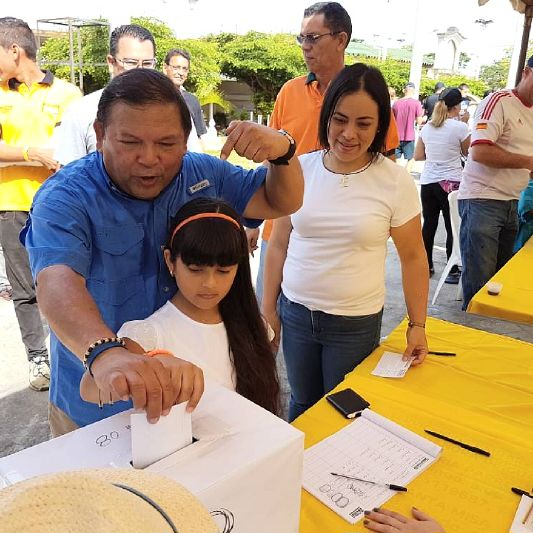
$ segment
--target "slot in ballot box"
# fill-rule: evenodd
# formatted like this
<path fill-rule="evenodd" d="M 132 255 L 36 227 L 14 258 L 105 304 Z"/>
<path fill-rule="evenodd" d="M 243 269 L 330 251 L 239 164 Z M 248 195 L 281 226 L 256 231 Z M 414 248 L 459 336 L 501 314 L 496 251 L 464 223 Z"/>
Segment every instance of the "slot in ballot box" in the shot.
<path fill-rule="evenodd" d="M 146 470 L 158 473 L 178 482 L 190 490 L 212 512 L 222 532 L 226 521 L 233 522 L 233 533 L 297 533 L 299 526 L 304 434 L 292 426 L 237 394 L 217 385 L 209 384 L 199 405 L 192 415 L 194 443 L 149 466 Z M 0 483 L 7 485 L 45 473 L 103 467 L 130 467 L 131 453 L 130 410 L 111 417 L 68 434 L 0 459 Z"/>

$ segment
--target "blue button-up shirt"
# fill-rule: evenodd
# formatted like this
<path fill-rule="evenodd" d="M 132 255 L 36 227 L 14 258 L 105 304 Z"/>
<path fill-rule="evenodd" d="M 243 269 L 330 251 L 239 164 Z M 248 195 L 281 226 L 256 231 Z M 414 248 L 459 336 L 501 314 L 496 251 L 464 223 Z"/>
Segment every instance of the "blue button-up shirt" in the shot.
<path fill-rule="evenodd" d="M 52 265 L 66 265 L 85 278 L 87 289 L 95 301 L 105 323 L 115 332 L 127 321 L 145 319 L 174 295 L 176 286 L 165 265 L 163 253 L 171 219 L 183 204 L 198 196 L 222 198 L 241 214 L 251 198 L 266 179 L 266 167 L 246 170 L 205 154 L 186 153 L 178 175 L 156 199 L 148 201 L 134 198 L 118 190 L 106 172 L 101 154 L 96 152 L 66 166 L 58 172 L 41 187 L 35 197 L 26 229 L 21 236 L 29 253 L 31 268 L 35 279 L 41 270 Z M 51 333 L 51 371 L 50 400 L 81 426 L 91 423 L 131 407 L 131 402 L 120 402 L 101 409 L 80 399 L 79 386 L 84 369 L 80 361 Z M 252 227 L 262 222 L 246 220 L 246 225 Z"/>

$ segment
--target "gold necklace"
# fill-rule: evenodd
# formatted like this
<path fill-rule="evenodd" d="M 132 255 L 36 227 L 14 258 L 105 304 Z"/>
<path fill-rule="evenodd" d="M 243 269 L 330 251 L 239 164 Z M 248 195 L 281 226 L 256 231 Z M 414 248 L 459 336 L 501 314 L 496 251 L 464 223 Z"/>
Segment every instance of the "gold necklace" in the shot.
<path fill-rule="evenodd" d="M 340 176 L 339 184 L 344 187 L 349 187 L 349 177 L 353 175 L 361 173 L 368 169 L 373 162 L 373 158 L 370 159 L 369 162 L 359 169 L 355 171 L 346 173 L 336 172 L 330 169 L 326 164 L 325 158 L 329 151 L 325 151 L 322 157 L 323 166 L 327 170 L 332 173 Z"/>

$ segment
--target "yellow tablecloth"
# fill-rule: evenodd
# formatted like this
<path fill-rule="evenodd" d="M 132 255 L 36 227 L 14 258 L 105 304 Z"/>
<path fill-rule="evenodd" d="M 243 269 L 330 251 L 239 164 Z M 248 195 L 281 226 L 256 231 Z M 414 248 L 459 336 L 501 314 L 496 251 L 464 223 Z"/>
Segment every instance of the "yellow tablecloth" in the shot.
<path fill-rule="evenodd" d="M 473 313 L 517 322 L 533 324 L 533 238 L 530 238 L 521 250 L 499 271 L 490 280 L 504 284 L 500 294 L 496 296 L 489 295 L 485 285 L 473 298 L 469 304 L 467 311 Z"/>
<path fill-rule="evenodd" d="M 509 529 L 520 498 L 510 491 L 512 486 L 530 490 L 533 485 L 533 345 L 528 343 L 434 319 L 428 319 L 427 331 L 430 350 L 457 352 L 457 357 L 429 356 L 421 367 L 410 369 L 403 379 L 378 378 L 370 374 L 384 351 L 402 352 L 405 345 L 405 321 L 393 331 L 382 345 L 341 383 L 336 390 L 351 387 L 369 401 L 373 410 L 443 446 L 443 452 L 438 461 L 411 483 L 408 492 L 396 495 L 388 502 L 387 507 L 408 515 L 413 505 L 431 514 L 451 533 L 506 533 Z M 361 522 L 353 527 L 303 489 L 300 532 L 305 533 L 340 533 L 365 530 Z M 305 446 L 310 447 L 349 423 L 323 399 L 293 423 L 306 434 Z M 426 435 L 423 429 L 429 429 L 490 451 L 491 457 L 482 456 Z"/>

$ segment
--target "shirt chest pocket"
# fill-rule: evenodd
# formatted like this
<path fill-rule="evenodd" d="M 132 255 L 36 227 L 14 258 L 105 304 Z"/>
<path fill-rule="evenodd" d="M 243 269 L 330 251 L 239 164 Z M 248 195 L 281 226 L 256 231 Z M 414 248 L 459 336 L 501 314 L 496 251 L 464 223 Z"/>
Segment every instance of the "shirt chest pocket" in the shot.
<path fill-rule="evenodd" d="M 143 241 L 144 237 L 144 230 L 141 224 L 123 224 L 111 226 L 95 226 L 93 243 L 94 247 L 93 251 L 92 278 L 102 281 L 109 282 L 121 281 L 142 274 L 142 259 L 144 255 Z"/>
<path fill-rule="evenodd" d="M 2 123 L 2 122 L 6 122 L 8 117 L 11 113 L 13 109 L 13 105 L 0 105 L 0 127 Z"/>
<path fill-rule="evenodd" d="M 61 109 L 59 105 L 55 103 L 51 102 L 43 102 L 41 112 L 47 117 L 53 127 L 58 123 L 60 119 Z"/>

